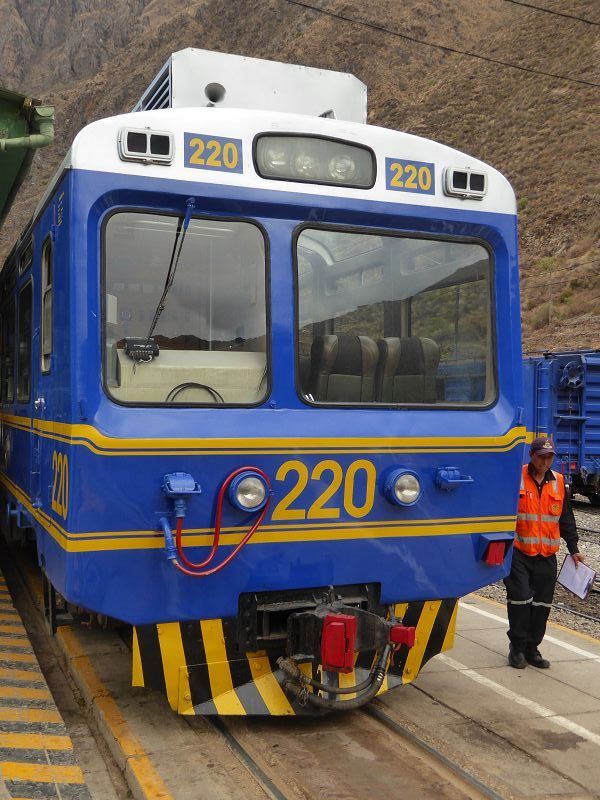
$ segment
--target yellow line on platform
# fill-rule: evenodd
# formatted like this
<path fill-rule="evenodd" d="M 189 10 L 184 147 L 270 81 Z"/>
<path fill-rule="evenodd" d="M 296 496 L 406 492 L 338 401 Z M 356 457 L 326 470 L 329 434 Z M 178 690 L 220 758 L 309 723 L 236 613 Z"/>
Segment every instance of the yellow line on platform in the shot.
<path fill-rule="evenodd" d="M 0 624 L 0 634 L 16 634 L 25 635 L 26 632 L 22 625 L 17 625 L 11 626 Z"/>
<path fill-rule="evenodd" d="M 80 784 L 85 784 L 83 774 L 79 766 L 68 766 L 4 761 L 0 761 L 0 769 L 5 780 L 16 780 L 32 782 Z"/>
<path fill-rule="evenodd" d="M 0 646 L 0 661 L 6 661 L 26 663 L 38 663 L 34 653 L 19 653 L 4 649 L 5 647 L 10 646 L 10 643 L 2 643 Z M 14 640 L 18 642 L 23 640 Z M 26 643 L 28 646 L 29 642 Z"/>
<path fill-rule="evenodd" d="M 69 736 L 51 735 L 36 733 L 4 733 L 0 732 L 0 748 L 52 750 L 72 750 L 73 746 Z"/>
<path fill-rule="evenodd" d="M 44 682 L 41 671 L 37 670 L 26 670 L 0 667 L 0 679 L 15 681 L 27 681 Z"/>
<path fill-rule="evenodd" d="M 12 648 L 15 647 L 27 648 L 32 649 L 28 638 L 24 637 L 23 638 L 11 637 L 4 637 L 0 636 L 0 649 L 6 647 Z"/>
<path fill-rule="evenodd" d="M 52 696 L 47 689 L 37 688 L 18 687 L 4 686 L 0 686 L 0 701 L 4 698 L 16 698 L 24 700 L 31 699 L 39 699 L 52 701 Z"/>
<path fill-rule="evenodd" d="M 5 722 L 20 722 L 32 724 L 39 723 L 57 723 L 62 724 L 63 720 L 57 710 L 53 709 L 17 708 L 0 706 L 0 721 Z"/>

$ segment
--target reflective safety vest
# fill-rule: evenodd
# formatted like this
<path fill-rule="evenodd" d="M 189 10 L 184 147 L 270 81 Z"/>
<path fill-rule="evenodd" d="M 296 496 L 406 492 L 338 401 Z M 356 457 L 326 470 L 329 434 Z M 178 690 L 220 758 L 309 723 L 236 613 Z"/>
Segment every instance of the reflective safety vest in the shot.
<path fill-rule="evenodd" d="M 559 473 L 552 471 L 554 480 L 544 483 L 540 494 L 536 483 L 525 465 L 522 470 L 515 539 L 514 546 L 528 556 L 541 555 L 546 557 L 556 553 L 559 549 L 560 539 L 559 520 L 562 512 L 565 495 L 564 477 Z"/>

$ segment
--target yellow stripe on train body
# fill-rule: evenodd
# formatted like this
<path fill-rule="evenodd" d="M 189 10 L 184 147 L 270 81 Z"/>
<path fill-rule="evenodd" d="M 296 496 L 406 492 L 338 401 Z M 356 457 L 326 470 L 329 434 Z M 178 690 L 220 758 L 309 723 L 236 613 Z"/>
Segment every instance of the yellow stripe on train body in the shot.
<path fill-rule="evenodd" d="M 369 539 L 456 535 L 513 531 L 516 523 L 516 515 L 491 517 L 444 518 L 432 520 L 349 522 L 302 525 L 280 525 L 264 524 L 249 541 L 250 545 Z M 13 494 L 54 540 L 67 552 L 92 552 L 116 550 L 164 549 L 164 537 L 162 533 L 148 530 L 118 531 L 69 532 L 41 510 L 33 507 L 30 497 L 5 475 L 0 474 L 0 480 Z M 212 546 L 213 529 L 203 528 L 184 531 L 183 544 L 188 547 Z M 234 546 L 242 540 L 245 530 L 238 527 L 222 528 L 221 541 L 223 545 Z"/>
<path fill-rule="evenodd" d="M 527 440 L 529 435 L 524 426 L 516 426 L 500 436 L 482 437 L 347 437 L 325 438 L 321 437 L 227 438 L 123 438 L 107 436 L 91 425 L 63 423 L 7 414 L 0 414 L 3 423 L 28 432 L 76 446 L 82 446 L 100 455 L 119 456 L 179 454 L 198 455 L 273 454 L 366 453 L 427 452 L 481 452 L 509 450 Z"/>

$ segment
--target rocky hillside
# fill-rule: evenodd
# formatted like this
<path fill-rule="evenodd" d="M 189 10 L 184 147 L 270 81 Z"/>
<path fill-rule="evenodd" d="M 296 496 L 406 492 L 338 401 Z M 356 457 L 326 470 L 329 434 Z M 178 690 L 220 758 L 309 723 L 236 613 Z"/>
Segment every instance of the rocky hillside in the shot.
<path fill-rule="evenodd" d="M 0 260 L 30 216 L 35 202 L 80 127 L 93 119 L 130 109 L 171 51 L 192 46 L 352 72 L 369 86 L 369 122 L 440 140 L 491 163 L 511 180 L 519 197 L 524 333 L 525 349 L 600 347 L 600 198 L 599 87 L 548 77 L 428 46 L 410 39 L 470 52 L 543 72 L 600 85 L 600 26 L 546 13 L 505 0 L 338 0 L 260 0 L 251 4 L 243 0 L 11 0 L 0 0 L 0 84 L 25 91 L 57 107 L 57 138 L 52 150 L 37 156 L 32 172 L 2 232 Z M 533 4 L 600 23 L 600 5 L 582 0 L 536 0 Z"/>

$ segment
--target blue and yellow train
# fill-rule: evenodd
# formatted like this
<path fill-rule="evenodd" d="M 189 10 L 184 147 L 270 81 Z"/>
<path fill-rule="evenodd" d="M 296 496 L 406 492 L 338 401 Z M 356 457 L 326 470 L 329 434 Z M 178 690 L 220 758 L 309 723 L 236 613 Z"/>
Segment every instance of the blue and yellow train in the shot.
<path fill-rule="evenodd" d="M 452 646 L 458 598 L 503 576 L 510 560 L 525 432 L 523 421 L 515 194 L 502 174 L 470 156 L 425 139 L 365 124 L 365 87 L 350 76 L 244 59 L 242 84 L 236 84 L 236 57 L 190 50 L 174 54 L 133 113 L 94 122 L 81 130 L 1 272 L 1 474 L 9 536 L 34 532 L 40 566 L 49 585 L 66 603 L 133 625 L 133 682 L 165 691 L 172 708 L 183 714 L 293 714 L 356 707 L 380 692 L 413 680 L 426 660 Z"/>

